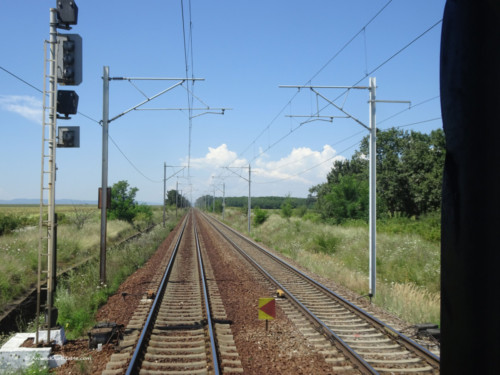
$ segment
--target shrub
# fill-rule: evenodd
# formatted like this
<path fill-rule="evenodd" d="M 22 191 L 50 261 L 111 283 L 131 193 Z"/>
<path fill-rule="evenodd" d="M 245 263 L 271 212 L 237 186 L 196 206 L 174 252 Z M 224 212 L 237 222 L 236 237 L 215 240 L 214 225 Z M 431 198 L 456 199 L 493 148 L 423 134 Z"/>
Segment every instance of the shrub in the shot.
<path fill-rule="evenodd" d="M 139 230 L 143 230 L 150 226 L 152 224 L 153 220 L 153 212 L 150 206 L 149 206 L 142 204 L 141 205 L 137 205 L 135 208 L 135 215 L 133 220 L 133 224 L 135 228 Z"/>
<path fill-rule="evenodd" d="M 263 210 L 258 207 L 257 206 L 254 210 L 254 223 L 257 225 L 259 225 L 265 222 L 269 216 L 269 214 L 267 211 Z"/>
<path fill-rule="evenodd" d="M 326 233 L 318 233 L 313 239 L 313 244 L 312 251 L 317 252 L 328 254 L 333 254 L 336 252 L 341 240 L 340 238 Z"/>
<path fill-rule="evenodd" d="M 85 225 L 92 217 L 94 213 L 93 211 L 85 208 L 73 206 L 74 211 L 74 215 L 70 221 L 75 225 L 78 230 L 81 230 Z"/>
<path fill-rule="evenodd" d="M 20 226 L 20 220 L 14 216 L 10 215 L 0 215 L 0 235 L 2 235 L 6 233 L 9 233 L 16 229 Z"/>
<path fill-rule="evenodd" d="M 305 213 L 302 218 L 303 220 L 307 220 L 313 223 L 321 223 L 322 221 L 321 217 L 319 214 L 309 211 Z"/>
<path fill-rule="evenodd" d="M 287 197 L 281 206 L 281 213 L 283 217 L 289 219 L 292 215 L 293 209 L 290 197 Z"/>
<path fill-rule="evenodd" d="M 294 210 L 294 214 L 298 217 L 304 217 L 304 216 L 307 212 L 307 207 L 304 205 L 298 207 Z"/>

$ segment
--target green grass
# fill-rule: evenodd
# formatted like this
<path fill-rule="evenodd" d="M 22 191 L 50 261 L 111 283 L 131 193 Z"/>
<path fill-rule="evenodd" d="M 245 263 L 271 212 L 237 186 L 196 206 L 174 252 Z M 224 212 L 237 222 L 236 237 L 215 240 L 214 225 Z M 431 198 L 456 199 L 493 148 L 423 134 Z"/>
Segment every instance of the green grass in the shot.
<path fill-rule="evenodd" d="M 440 314 L 440 248 L 439 241 L 433 233 L 439 233 L 439 215 L 432 215 L 422 220 L 401 218 L 387 219 L 378 226 L 377 241 L 377 292 L 373 302 L 411 323 L 431 322 L 439 324 Z M 367 223 L 356 221 L 341 225 L 331 225 L 319 222 L 314 214 L 307 212 L 301 218 L 293 217 L 288 220 L 277 214 L 272 214 L 262 225 L 252 228 L 251 236 L 266 246 L 282 253 L 318 275 L 326 277 L 364 296 L 368 291 L 368 228 Z M 226 214 L 226 222 L 243 233 L 247 232 L 246 217 L 237 210 L 227 209 Z"/>
<path fill-rule="evenodd" d="M 85 334 L 95 323 L 95 315 L 99 307 L 106 303 L 109 296 L 115 293 L 123 281 L 146 262 L 177 223 L 175 213 L 170 213 L 165 228 L 159 225 L 150 232 L 131 242 L 109 249 L 107 255 L 107 281 L 106 285 L 100 285 L 99 272 L 99 263 L 97 259 L 89 263 L 76 271 L 72 272 L 58 284 L 55 304 L 59 312 L 58 322 L 66 329 L 67 338 L 77 338 Z"/>
<path fill-rule="evenodd" d="M 28 225 L 19 227 L 9 233 L 0 236 L 0 254 L 2 258 L 0 265 L 0 313 L 4 310 L 5 306 L 31 288 L 36 287 L 38 263 L 39 232 L 38 227 L 39 207 L 32 205 L 6 206 L 0 205 L 0 215 L 19 218 L 32 218 L 30 219 L 18 219 L 18 223 L 24 220 Z M 57 254 L 58 272 L 71 266 L 87 258 L 98 254 L 100 241 L 100 210 L 93 206 L 86 205 L 76 206 L 57 206 L 56 210 L 59 218 L 58 231 L 58 249 Z M 132 234 L 136 231 L 129 223 L 113 220 L 108 222 L 107 229 L 107 238 L 108 247 Z M 162 215 L 162 207 L 154 207 L 153 211 L 156 222 L 160 222 Z"/>

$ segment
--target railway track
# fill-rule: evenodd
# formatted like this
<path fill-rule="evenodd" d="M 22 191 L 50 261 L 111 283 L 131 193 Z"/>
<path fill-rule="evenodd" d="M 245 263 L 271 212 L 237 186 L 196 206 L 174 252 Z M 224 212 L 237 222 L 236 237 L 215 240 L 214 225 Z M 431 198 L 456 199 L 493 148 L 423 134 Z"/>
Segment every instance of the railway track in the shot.
<path fill-rule="evenodd" d="M 242 373 L 243 371 L 233 339 L 229 323 L 215 282 L 212 269 L 198 236 L 194 215 L 190 214 L 186 218 L 159 286 L 155 298 L 146 314 L 142 314 L 145 323 L 127 327 L 128 335 L 120 345 L 123 349 L 133 340 L 133 352 L 125 350 L 112 358 L 103 374 L 123 373 L 124 365 L 128 362 L 125 374 L 221 374 Z M 141 322 L 138 317 L 134 322 Z"/>
<path fill-rule="evenodd" d="M 19 297 L 14 301 L 8 305 L 8 308 L 0 314 L 0 334 L 7 334 L 20 329 L 17 323 L 32 321 L 36 316 L 36 308 L 37 290 L 36 283 L 34 288 L 30 288 L 24 295 Z M 64 277 L 72 271 L 76 271 L 81 267 L 96 258 L 96 256 L 91 256 L 87 258 L 73 265 L 72 265 L 57 273 L 57 278 Z M 113 245 L 112 247 L 118 247 L 126 243 L 130 242 L 144 234 L 149 232 L 156 226 L 151 224 L 151 226 L 124 239 Z M 45 303 L 46 298 L 46 294 L 42 293 L 42 303 Z"/>
<path fill-rule="evenodd" d="M 292 302 L 294 308 L 288 312 L 292 314 L 297 310 L 311 321 L 315 328 L 335 346 L 342 355 L 329 358 L 329 362 L 341 364 L 347 360 L 351 365 L 337 365 L 336 371 L 355 369 L 362 373 L 417 374 L 436 374 L 440 372 L 440 362 L 438 357 L 408 338 L 330 290 L 318 283 L 261 247 L 214 218 L 203 215 L 206 220 L 245 258 L 278 288 L 284 291 L 288 300 Z"/>

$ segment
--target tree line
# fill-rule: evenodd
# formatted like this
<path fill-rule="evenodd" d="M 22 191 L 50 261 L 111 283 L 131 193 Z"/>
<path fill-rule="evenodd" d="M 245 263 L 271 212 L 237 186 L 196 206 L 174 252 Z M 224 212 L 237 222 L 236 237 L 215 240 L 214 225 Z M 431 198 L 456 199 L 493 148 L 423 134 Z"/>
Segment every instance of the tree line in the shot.
<path fill-rule="evenodd" d="M 434 130 L 429 134 L 392 128 L 387 130 L 377 132 L 377 153 L 376 157 L 377 179 L 377 213 L 379 218 L 385 215 L 419 216 L 439 209 L 441 202 L 441 190 L 445 151 L 445 141 L 443 129 Z M 369 136 L 362 140 L 359 150 L 355 152 L 350 160 L 336 161 L 327 176 L 327 182 L 311 187 L 309 197 L 316 200 L 315 208 L 321 215 L 323 219 L 337 223 L 350 219 L 368 219 L 369 211 L 368 159 L 369 151 Z"/>
<path fill-rule="evenodd" d="M 174 189 L 167 191 L 167 195 L 165 201 L 166 206 L 171 206 L 180 208 L 185 207 L 189 207 L 191 204 L 189 200 L 178 191 Z"/>
<path fill-rule="evenodd" d="M 303 206 L 311 208 L 314 206 L 315 199 L 311 197 L 307 198 L 281 197 L 275 196 L 267 196 L 263 197 L 251 197 L 251 207 L 258 207 L 261 209 L 281 209 L 285 202 L 293 208 L 297 208 Z M 213 195 L 205 195 L 198 198 L 195 203 L 196 207 L 213 211 L 215 206 L 215 212 L 221 212 L 223 197 L 215 197 L 215 201 Z M 238 197 L 225 197 L 225 203 L 226 207 L 233 207 L 245 209 L 248 207 L 248 196 L 242 196 Z"/>
<path fill-rule="evenodd" d="M 378 130 L 376 163 L 377 173 L 377 217 L 396 216 L 416 217 L 440 210 L 441 200 L 442 173 L 445 155 L 445 137 L 442 129 L 434 130 L 428 134 L 392 128 L 385 130 Z M 369 138 L 367 135 L 361 142 L 359 149 L 354 152 L 352 158 L 334 162 L 325 182 L 311 187 L 307 198 L 281 197 L 272 196 L 252 197 L 251 204 L 253 208 L 290 210 L 299 208 L 305 212 L 305 208 L 317 211 L 326 222 L 341 223 L 350 219 L 368 220 L 369 212 Z M 116 216 L 131 222 L 136 214 L 149 215 L 146 208 L 133 202 L 137 188 L 129 188 L 127 181 L 121 181 L 113 186 L 111 217 Z M 203 209 L 218 212 L 222 212 L 222 197 L 215 197 L 211 195 L 204 195 L 196 200 L 195 205 Z M 174 189 L 167 192 L 165 203 L 170 206 L 187 207 L 191 205 L 188 199 Z M 238 207 L 246 210 L 248 204 L 248 196 L 225 197 L 226 207 Z"/>

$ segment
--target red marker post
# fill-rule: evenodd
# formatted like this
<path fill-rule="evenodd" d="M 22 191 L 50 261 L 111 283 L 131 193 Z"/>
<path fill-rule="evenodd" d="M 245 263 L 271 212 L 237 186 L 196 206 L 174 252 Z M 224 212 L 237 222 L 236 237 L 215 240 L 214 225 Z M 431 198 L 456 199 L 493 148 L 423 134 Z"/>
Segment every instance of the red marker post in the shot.
<path fill-rule="evenodd" d="M 268 329 L 268 321 L 276 318 L 276 309 L 275 298 L 259 298 L 258 311 L 258 319 L 261 320 L 266 320 L 266 332 Z"/>

